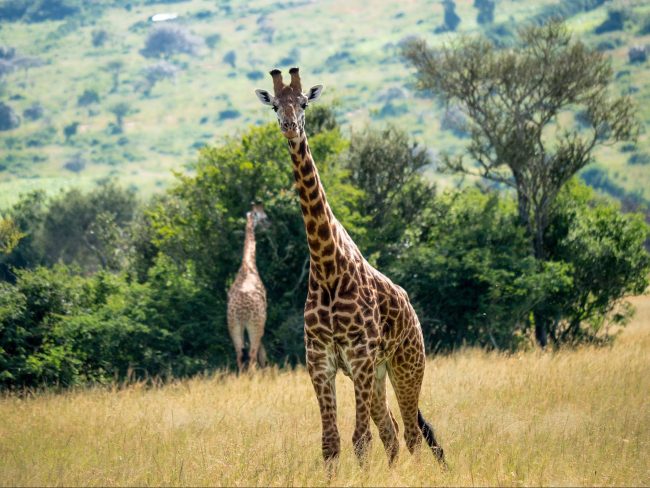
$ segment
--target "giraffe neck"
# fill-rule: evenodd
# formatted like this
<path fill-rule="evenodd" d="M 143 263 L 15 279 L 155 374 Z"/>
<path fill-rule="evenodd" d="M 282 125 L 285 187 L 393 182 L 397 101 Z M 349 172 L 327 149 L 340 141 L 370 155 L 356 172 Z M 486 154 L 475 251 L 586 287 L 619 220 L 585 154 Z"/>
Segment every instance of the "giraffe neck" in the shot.
<path fill-rule="evenodd" d="M 249 213 L 247 216 L 247 220 L 243 254 L 242 267 L 243 270 L 256 271 L 256 245 L 254 229 L 255 225 L 253 216 Z"/>
<path fill-rule="evenodd" d="M 296 185 L 300 198 L 300 203 L 310 252 L 311 270 L 317 280 L 323 282 L 329 282 L 338 275 L 345 253 L 342 247 L 342 238 L 348 235 L 334 216 L 329 204 L 310 150 L 304 131 L 299 140 L 289 140 L 289 147 L 293 165 L 293 169 Z"/>

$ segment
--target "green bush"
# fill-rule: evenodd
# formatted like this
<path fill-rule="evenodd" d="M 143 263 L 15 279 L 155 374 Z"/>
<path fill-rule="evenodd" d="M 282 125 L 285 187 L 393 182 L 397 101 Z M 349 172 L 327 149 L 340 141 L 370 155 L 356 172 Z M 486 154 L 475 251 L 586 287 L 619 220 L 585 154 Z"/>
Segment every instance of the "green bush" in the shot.
<path fill-rule="evenodd" d="M 547 289 L 553 281 L 564 281 L 562 266 L 551 265 L 540 271 L 530 252 L 529 243 L 523 230 L 518 226 L 514 202 L 494 194 L 483 194 L 474 189 L 461 192 L 447 193 L 428 205 L 418 225 L 410 228 L 402 244 L 404 248 L 390 270 L 396 282 L 407 290 L 419 316 L 428 347 L 434 350 L 443 350 L 466 345 L 474 345 L 503 348 L 516 348 L 526 333 L 530 311 L 533 305 L 544 299 Z"/>

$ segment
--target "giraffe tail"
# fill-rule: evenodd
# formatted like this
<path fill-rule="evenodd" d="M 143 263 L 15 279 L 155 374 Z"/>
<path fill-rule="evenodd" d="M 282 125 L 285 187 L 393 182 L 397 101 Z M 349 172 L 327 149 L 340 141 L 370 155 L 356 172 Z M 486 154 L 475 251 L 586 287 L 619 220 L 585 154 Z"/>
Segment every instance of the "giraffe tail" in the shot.
<path fill-rule="evenodd" d="M 444 450 L 438 443 L 435 437 L 434 431 L 432 426 L 427 422 L 423 416 L 419 408 L 418 411 L 418 424 L 424 438 L 438 460 L 444 466 L 446 466 L 444 455 Z"/>

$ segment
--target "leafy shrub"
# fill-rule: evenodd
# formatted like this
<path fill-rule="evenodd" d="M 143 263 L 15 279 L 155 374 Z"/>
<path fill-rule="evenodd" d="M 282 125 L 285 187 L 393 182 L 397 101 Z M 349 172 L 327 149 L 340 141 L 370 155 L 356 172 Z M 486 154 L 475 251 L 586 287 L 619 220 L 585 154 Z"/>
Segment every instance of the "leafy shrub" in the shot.
<path fill-rule="evenodd" d="M 0 17 L 9 21 L 15 21 L 22 20 L 26 22 L 39 22 L 53 20 L 61 20 L 65 18 L 76 14 L 80 12 L 80 4 L 71 0 L 5 0 L 0 6 Z"/>
<path fill-rule="evenodd" d="M 81 157 L 80 155 L 77 155 L 71 159 L 64 164 L 65 169 L 74 173 L 78 173 L 84 170 L 86 165 L 85 161 Z"/>
<path fill-rule="evenodd" d="M 211 49 L 214 49 L 221 39 L 221 35 L 219 34 L 211 34 L 205 38 L 205 42 L 207 46 Z"/>
<path fill-rule="evenodd" d="M 444 21 L 442 25 L 438 27 L 434 30 L 435 33 L 454 32 L 457 28 L 461 21 L 460 17 L 456 13 L 455 8 L 456 8 L 454 0 L 442 0 L 442 4 L 444 9 Z"/>
<path fill-rule="evenodd" d="M 409 110 L 406 104 L 396 104 L 392 102 L 386 102 L 382 107 L 377 114 L 378 118 L 396 117 L 404 114 L 409 112 Z"/>
<path fill-rule="evenodd" d="M 23 117 L 28 120 L 33 121 L 40 119 L 43 116 L 44 112 L 43 106 L 39 103 L 34 103 L 23 111 Z"/>
<path fill-rule="evenodd" d="M 581 12 L 587 12 L 595 9 L 603 5 L 608 0 L 562 0 L 559 2 L 544 6 L 539 13 L 533 17 L 533 22 L 541 25 L 552 19 L 564 20 Z"/>
<path fill-rule="evenodd" d="M 77 98 L 77 105 L 83 107 L 93 104 L 99 103 L 100 99 L 99 95 L 96 90 L 91 89 L 87 89 Z"/>
<path fill-rule="evenodd" d="M 494 12 L 496 4 L 495 0 L 474 0 L 474 5 L 479 11 L 477 18 L 477 24 L 491 24 L 494 20 Z"/>
<path fill-rule="evenodd" d="M 631 152 L 636 151 L 637 147 L 635 143 L 626 143 L 620 146 L 620 151 L 625 153 L 626 152 Z"/>
<path fill-rule="evenodd" d="M 628 53 L 629 63 L 643 63 L 647 61 L 647 52 L 648 50 L 646 46 L 633 46 L 629 48 Z"/>
<path fill-rule="evenodd" d="M 254 70 L 256 71 L 251 71 L 246 74 L 247 78 L 251 80 L 251 81 L 255 81 L 260 80 L 264 78 L 264 73 L 258 70 Z"/>
<path fill-rule="evenodd" d="M 234 50 L 230 50 L 225 54 L 223 58 L 223 62 L 229 65 L 234 69 L 236 66 L 236 54 Z"/>
<path fill-rule="evenodd" d="M 148 96 L 157 83 L 167 79 L 174 80 L 177 74 L 180 70 L 177 66 L 165 60 L 160 61 L 155 63 L 144 68 L 143 72 L 145 81 L 143 90 L 144 94 Z"/>
<path fill-rule="evenodd" d="M 604 203 L 594 198 L 593 190 L 572 182 L 561 194 L 547 233 L 553 259 L 566 264 L 571 286 L 551 292 L 543 306 L 547 308 L 547 315 L 557 317 L 550 330 L 551 337 L 557 344 L 607 340 L 606 329 L 610 324 L 625 325 L 629 315 L 621 305 L 621 300 L 626 296 L 642 293 L 647 288 L 650 269 L 650 255 L 644 248 L 644 243 L 649 235 L 649 229 L 641 214 L 622 214 L 615 205 Z"/>
<path fill-rule="evenodd" d="M 473 189 L 460 193 L 450 193 L 427 205 L 418 225 L 408 230 L 398 259 L 391 267 L 391 276 L 407 290 L 420 318 L 428 347 L 434 350 L 454 348 L 467 344 L 503 348 L 516 348 L 528 326 L 527 321 L 532 305 L 542 300 L 547 289 L 553 282 L 564 283 L 561 267 L 553 266 L 540 270 L 530 254 L 528 241 L 523 231 L 517 224 L 517 215 L 512 201 L 501 199 L 496 194 L 484 195 Z"/>
<path fill-rule="evenodd" d="M 624 23 L 627 18 L 629 14 L 626 10 L 618 8 L 609 8 L 608 11 L 608 18 L 595 28 L 594 31 L 597 34 L 602 34 L 604 33 L 622 30 L 624 29 Z"/>
<path fill-rule="evenodd" d="M 632 165 L 646 165 L 650 164 L 650 155 L 649 155 L 645 153 L 636 153 L 631 155 L 628 159 L 628 163 Z"/>
<path fill-rule="evenodd" d="M 234 109 L 228 109 L 219 112 L 219 120 L 229 120 L 238 118 L 241 115 L 239 111 Z"/>
<path fill-rule="evenodd" d="M 80 123 L 76 121 L 64 126 L 63 131 L 66 142 L 68 142 L 71 137 L 75 135 L 76 135 L 79 124 Z"/>
<path fill-rule="evenodd" d="M 154 27 L 150 32 L 147 37 L 144 48 L 140 51 L 143 56 L 148 57 L 168 57 L 174 54 L 181 53 L 192 55 L 197 55 L 204 44 L 204 39 L 191 33 L 186 29 L 178 25 L 166 23 Z"/>
<path fill-rule="evenodd" d="M 452 132 L 455 136 L 460 138 L 467 137 L 468 133 L 468 126 L 467 119 L 458 106 L 450 106 L 445 108 L 441 121 L 441 129 Z"/>
<path fill-rule="evenodd" d="M 97 29 L 92 31 L 91 35 L 92 37 L 92 45 L 97 48 L 102 47 L 105 45 L 109 38 L 109 35 L 107 31 L 103 29 Z"/>
<path fill-rule="evenodd" d="M 8 105 L 3 102 L 0 102 L 0 131 L 6 131 L 14 129 L 20 126 L 20 119 L 11 106 Z"/>
<path fill-rule="evenodd" d="M 9 255 L 0 257 L 0 279 L 12 281 L 13 269 L 30 268 L 46 264 L 51 265 L 60 262 L 79 265 L 88 273 L 101 268 L 118 269 L 126 255 L 126 230 L 133 219 L 136 208 L 135 194 L 109 182 L 86 194 L 76 190 L 70 190 L 62 193 L 48 201 L 42 193 L 27 194 L 15 205 L 10 209 L 8 214 L 15 222 L 17 226 L 26 236 Z"/>
<path fill-rule="evenodd" d="M 601 41 L 596 45 L 596 49 L 601 52 L 604 51 L 613 50 L 620 46 L 620 42 L 619 38 L 614 40 L 607 40 Z"/>

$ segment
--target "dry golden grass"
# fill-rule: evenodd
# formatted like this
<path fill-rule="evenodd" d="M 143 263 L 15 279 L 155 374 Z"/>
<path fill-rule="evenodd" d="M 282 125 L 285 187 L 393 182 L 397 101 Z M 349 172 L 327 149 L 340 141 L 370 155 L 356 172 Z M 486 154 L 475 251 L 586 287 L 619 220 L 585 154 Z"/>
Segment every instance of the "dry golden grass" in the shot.
<path fill-rule="evenodd" d="M 612 347 L 569 350 L 556 353 L 527 352 L 511 356 L 470 350 L 429 361 L 421 403 L 424 414 L 434 424 L 447 453 L 450 469 L 441 472 L 429 451 L 423 449 L 419 457 L 409 456 L 403 444 L 397 467 L 389 470 L 376 431 L 368 470 L 358 468 L 350 446 L 354 417 L 352 388 L 348 378 L 339 377 L 339 421 L 342 438 L 341 467 L 333 485 L 650 485 L 650 411 L 647 398 L 650 391 L 650 299 L 634 299 L 639 310 L 634 321 Z M 158 388 L 135 386 L 117 391 L 99 389 L 40 395 L 34 398 L 0 397 L 0 485 L 327 485 L 320 461 L 320 423 L 316 401 L 305 370 L 281 371 L 273 369 L 251 376 L 216 375 L 210 378 L 188 380 Z"/>

